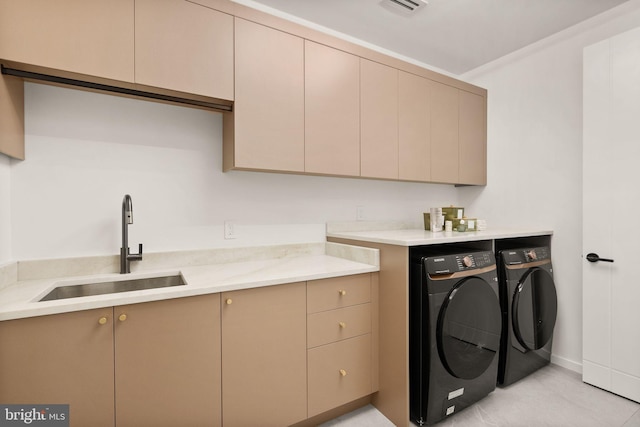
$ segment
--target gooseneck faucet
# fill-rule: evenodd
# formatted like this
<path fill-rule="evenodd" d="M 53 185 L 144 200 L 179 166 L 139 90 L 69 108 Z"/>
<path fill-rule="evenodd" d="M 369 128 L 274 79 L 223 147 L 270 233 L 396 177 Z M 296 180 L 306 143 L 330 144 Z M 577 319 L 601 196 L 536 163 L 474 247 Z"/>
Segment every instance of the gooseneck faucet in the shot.
<path fill-rule="evenodd" d="M 138 261 L 142 260 L 143 246 L 140 242 L 139 247 L 138 254 L 131 254 L 128 245 L 128 225 L 133 223 L 133 214 L 132 201 L 130 195 L 126 194 L 124 197 L 122 204 L 122 246 L 120 252 L 120 273 L 123 274 L 130 273 L 130 261 Z"/>

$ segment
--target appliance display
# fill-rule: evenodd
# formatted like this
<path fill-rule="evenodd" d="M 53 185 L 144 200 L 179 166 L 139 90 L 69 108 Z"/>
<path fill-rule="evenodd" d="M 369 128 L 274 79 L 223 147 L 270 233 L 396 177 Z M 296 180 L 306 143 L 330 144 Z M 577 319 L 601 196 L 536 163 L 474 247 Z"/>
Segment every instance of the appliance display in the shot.
<path fill-rule="evenodd" d="M 552 273 L 551 254 L 549 246 L 505 250 L 499 251 L 498 256 L 500 287 L 500 296 L 503 320 L 503 332 L 499 362 L 498 385 L 507 386 L 532 373 L 550 362 L 553 330 L 555 325 L 557 313 L 557 295 Z"/>
<path fill-rule="evenodd" d="M 420 426 L 433 424 L 464 409 L 486 396 L 495 389 L 498 370 L 498 356 L 502 324 L 496 264 L 494 254 L 489 251 L 472 250 L 464 253 L 464 248 L 448 247 L 415 247 L 410 249 L 409 331 L 410 345 L 410 416 L 412 421 Z"/>

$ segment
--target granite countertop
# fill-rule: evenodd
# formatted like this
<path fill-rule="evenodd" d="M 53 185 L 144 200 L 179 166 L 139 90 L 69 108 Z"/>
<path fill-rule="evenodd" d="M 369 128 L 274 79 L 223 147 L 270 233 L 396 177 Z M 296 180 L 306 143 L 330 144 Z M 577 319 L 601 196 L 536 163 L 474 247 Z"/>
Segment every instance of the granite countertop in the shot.
<path fill-rule="evenodd" d="M 411 228 L 405 229 L 365 230 L 352 230 L 328 229 L 326 237 L 393 245 L 404 246 L 415 246 L 465 242 L 511 238 L 551 235 L 554 233 L 550 230 L 518 229 L 503 228 L 480 231 L 464 232 L 433 232 L 422 229 Z"/>
<path fill-rule="evenodd" d="M 146 302 L 282 284 L 379 271 L 379 255 L 378 250 L 331 243 L 325 243 L 320 250 L 306 250 L 270 258 L 265 256 L 258 257 L 254 260 L 229 260 L 227 255 L 223 256 L 223 262 L 201 265 L 187 265 L 183 267 L 155 268 L 145 271 L 133 272 L 124 276 L 117 273 L 105 273 L 20 280 L 0 290 L 0 321 L 105 307 Z M 154 277 L 181 274 L 186 285 L 171 287 L 39 302 L 53 287 L 94 282 Z"/>

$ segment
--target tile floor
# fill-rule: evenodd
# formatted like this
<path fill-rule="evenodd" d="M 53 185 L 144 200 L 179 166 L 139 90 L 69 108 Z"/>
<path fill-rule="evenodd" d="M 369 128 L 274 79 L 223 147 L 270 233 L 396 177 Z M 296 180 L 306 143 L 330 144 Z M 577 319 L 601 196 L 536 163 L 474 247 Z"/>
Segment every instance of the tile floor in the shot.
<path fill-rule="evenodd" d="M 437 424 L 438 427 L 473 427 L 477 426 L 508 427 L 640 427 L 640 404 L 583 383 L 579 374 L 556 365 L 550 365 L 504 389 L 498 388 L 488 396 L 474 405 Z M 372 406 L 367 406 L 326 423 L 322 427 L 390 427 L 394 425 Z"/>

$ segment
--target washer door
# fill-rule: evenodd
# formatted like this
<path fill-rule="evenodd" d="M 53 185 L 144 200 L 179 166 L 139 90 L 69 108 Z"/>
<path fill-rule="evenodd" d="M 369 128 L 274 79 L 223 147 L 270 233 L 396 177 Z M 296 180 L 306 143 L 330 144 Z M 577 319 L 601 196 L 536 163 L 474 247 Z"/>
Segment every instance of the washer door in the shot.
<path fill-rule="evenodd" d="M 530 269 L 523 275 L 514 292 L 512 306 L 512 323 L 514 334 L 521 345 L 527 350 L 538 350 L 548 343 L 552 336 L 557 314 L 557 296 L 555 286 L 551 274 L 538 266 Z"/>
<path fill-rule="evenodd" d="M 492 287 L 484 280 L 473 275 L 457 283 L 449 293 L 442 305 L 439 315 L 436 333 L 439 356 L 443 364 L 450 374 L 460 379 L 474 379 L 484 373 L 491 364 L 499 349 L 501 329 L 501 311 L 498 297 Z"/>

